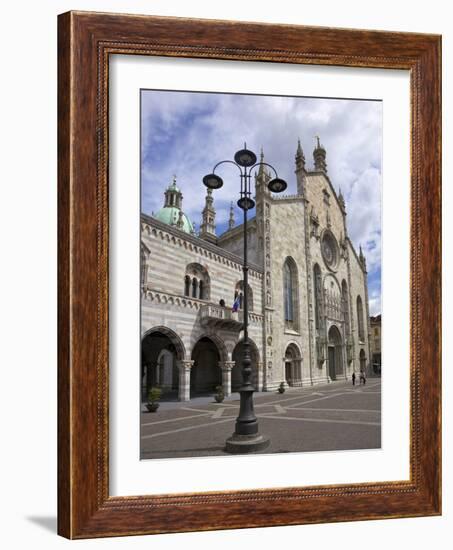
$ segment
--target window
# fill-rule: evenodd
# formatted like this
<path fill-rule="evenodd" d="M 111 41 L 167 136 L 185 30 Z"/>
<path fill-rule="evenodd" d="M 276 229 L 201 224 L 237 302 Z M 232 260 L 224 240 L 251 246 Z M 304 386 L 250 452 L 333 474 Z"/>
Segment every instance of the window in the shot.
<path fill-rule="evenodd" d="M 293 283 L 292 279 L 290 266 L 285 262 L 284 273 L 285 305 L 285 322 L 293 322 Z"/>
<path fill-rule="evenodd" d="M 191 282 L 191 280 L 189 276 L 187 274 L 185 277 L 185 286 L 184 295 L 186 296 L 190 296 Z"/>
<path fill-rule="evenodd" d="M 359 341 L 364 342 L 365 340 L 364 324 L 363 311 L 363 307 L 362 300 L 360 296 L 358 296 L 357 299 L 357 313 L 358 331 L 358 335 Z"/>
<path fill-rule="evenodd" d="M 146 266 L 146 258 L 145 253 L 142 246 L 140 253 L 140 262 L 141 260 L 140 269 L 140 281 L 142 285 L 145 284 Z"/>
<path fill-rule="evenodd" d="M 297 273 L 297 268 L 293 259 L 288 257 L 283 266 L 283 288 L 284 294 L 283 298 L 285 327 L 290 329 L 297 330 L 298 328 L 298 296 Z"/>
<path fill-rule="evenodd" d="M 198 280 L 194 277 L 192 280 L 192 296 L 193 298 L 197 298 L 198 296 Z"/>
<path fill-rule="evenodd" d="M 325 230 L 323 233 L 321 241 L 321 252 L 324 260 L 326 264 L 329 269 L 335 271 L 338 265 L 339 257 L 339 249 L 337 241 L 335 237 L 331 231 Z"/>
<path fill-rule="evenodd" d="M 148 268 L 147 264 L 145 251 L 142 244 L 141 249 L 141 266 L 140 273 L 141 285 L 144 285 L 147 281 L 147 274 Z"/>
<path fill-rule="evenodd" d="M 184 296 L 190 297 L 201 300 L 210 300 L 210 278 L 207 269 L 200 264 L 196 263 L 187 265 L 184 280 Z"/>

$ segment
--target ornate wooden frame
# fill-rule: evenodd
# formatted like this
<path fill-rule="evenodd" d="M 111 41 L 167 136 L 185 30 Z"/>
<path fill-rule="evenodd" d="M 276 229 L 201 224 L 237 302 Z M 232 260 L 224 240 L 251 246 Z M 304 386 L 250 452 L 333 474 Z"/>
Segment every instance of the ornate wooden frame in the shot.
<path fill-rule="evenodd" d="M 69 538 L 76 538 L 221 529 L 430 515 L 441 514 L 441 233 L 441 71 L 441 37 L 435 35 L 326 28 L 80 12 L 70 12 L 59 16 L 58 115 L 59 264 L 58 429 L 58 533 Z M 109 57 L 110 53 L 264 61 L 410 70 L 411 92 L 411 296 L 410 357 L 411 417 L 410 480 L 361 484 L 125 497 L 110 497 L 108 489 L 108 375 L 108 99 Z"/>

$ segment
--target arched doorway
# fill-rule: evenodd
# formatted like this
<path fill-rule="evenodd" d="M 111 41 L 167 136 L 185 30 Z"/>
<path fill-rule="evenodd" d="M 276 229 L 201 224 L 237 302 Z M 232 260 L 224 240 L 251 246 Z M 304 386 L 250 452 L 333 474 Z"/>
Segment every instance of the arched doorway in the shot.
<path fill-rule="evenodd" d="M 183 359 L 185 355 L 183 344 L 178 336 L 172 331 L 165 327 L 157 327 L 148 331 L 142 338 L 141 353 L 141 389 L 142 401 L 146 401 L 149 389 L 154 386 L 159 386 L 162 390 L 162 397 L 169 398 L 172 394 L 177 395 L 179 384 L 179 378 L 177 365 L 177 361 Z"/>
<path fill-rule="evenodd" d="M 199 394 L 215 392 L 217 386 L 222 384 L 222 373 L 219 365 L 220 357 L 219 349 L 212 339 L 208 337 L 202 337 L 197 342 L 192 351 L 192 359 L 194 363 L 191 369 L 190 384 L 191 397 Z"/>
<path fill-rule="evenodd" d="M 231 389 L 233 392 L 237 392 L 241 386 L 243 381 L 242 378 L 242 363 L 244 351 L 243 339 L 235 346 L 232 356 L 232 359 L 235 364 L 231 373 Z M 258 390 L 258 375 L 259 353 L 255 343 L 249 339 L 250 345 L 251 364 L 252 370 L 251 382 L 255 389 Z"/>
<path fill-rule="evenodd" d="M 365 373 L 366 371 L 366 355 L 364 349 L 361 349 L 359 355 L 360 367 L 360 371 Z"/>
<path fill-rule="evenodd" d="M 336 380 L 338 375 L 344 374 L 343 373 L 342 340 L 340 332 L 338 328 L 334 325 L 332 325 L 329 330 L 328 337 L 328 366 L 329 376 L 332 380 Z"/>
<path fill-rule="evenodd" d="M 291 342 L 286 349 L 285 356 L 285 380 L 289 386 L 293 386 L 300 385 L 301 379 L 302 378 L 301 371 L 301 362 L 302 360 L 300 351 L 297 345 Z"/>

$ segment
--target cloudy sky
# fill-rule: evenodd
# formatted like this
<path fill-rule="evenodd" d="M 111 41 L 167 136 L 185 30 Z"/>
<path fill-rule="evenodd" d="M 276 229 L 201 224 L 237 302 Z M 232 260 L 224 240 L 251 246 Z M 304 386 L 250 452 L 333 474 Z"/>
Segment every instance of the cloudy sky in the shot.
<path fill-rule="evenodd" d="M 142 211 L 151 215 L 162 207 L 164 190 L 176 175 L 178 185 L 183 193 L 183 210 L 199 229 L 206 191 L 201 178 L 209 172 L 218 161 L 233 158 L 234 153 L 245 144 L 259 156 L 259 150 L 263 148 L 265 159 L 277 169 L 279 176 L 288 182 L 288 194 L 295 193 L 294 155 L 300 138 L 308 169 L 313 167 L 314 136 L 318 135 L 327 152 L 328 174 L 336 191 L 340 186 L 346 201 L 348 232 L 357 250 L 361 244 L 367 260 L 369 287 L 370 315 L 381 313 L 381 200 L 382 102 L 374 101 L 297 97 L 292 97 L 142 90 Z M 237 200 L 239 181 L 237 168 L 225 164 L 218 172 L 224 180 L 224 188 L 214 192 L 216 213 L 217 235 L 226 229 L 231 199 Z M 236 222 L 240 222 L 242 212 L 235 206 Z"/>

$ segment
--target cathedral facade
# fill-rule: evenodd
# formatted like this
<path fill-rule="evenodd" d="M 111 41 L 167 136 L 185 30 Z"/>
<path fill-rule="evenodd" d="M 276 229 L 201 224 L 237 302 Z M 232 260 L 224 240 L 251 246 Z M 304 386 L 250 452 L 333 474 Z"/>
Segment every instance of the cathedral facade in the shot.
<path fill-rule="evenodd" d="M 273 195 L 266 186 L 271 177 L 262 164 L 255 176 L 256 215 L 248 221 L 247 230 L 249 266 L 249 335 L 252 353 L 253 382 L 257 391 L 274 391 L 283 382 L 285 386 L 305 386 L 350 379 L 353 372 L 370 370 L 369 318 L 366 262 L 361 249 L 358 254 L 348 236 L 346 205 L 341 191 L 337 194 L 327 174 L 326 152 L 319 140 L 313 152 L 314 168 L 309 171 L 299 142 L 295 158 L 296 194 L 282 197 Z M 228 230 L 217 236 L 215 221 L 215 195 L 208 189 L 198 234 L 183 210 L 183 196 L 175 181 L 165 190 L 163 207 L 153 215 L 141 214 L 141 272 L 142 396 L 145 400 L 148 389 L 157 385 L 183 402 L 221 386 L 227 396 L 241 385 L 243 301 L 242 261 L 244 244 L 243 225 L 236 225 L 231 208 Z"/>

